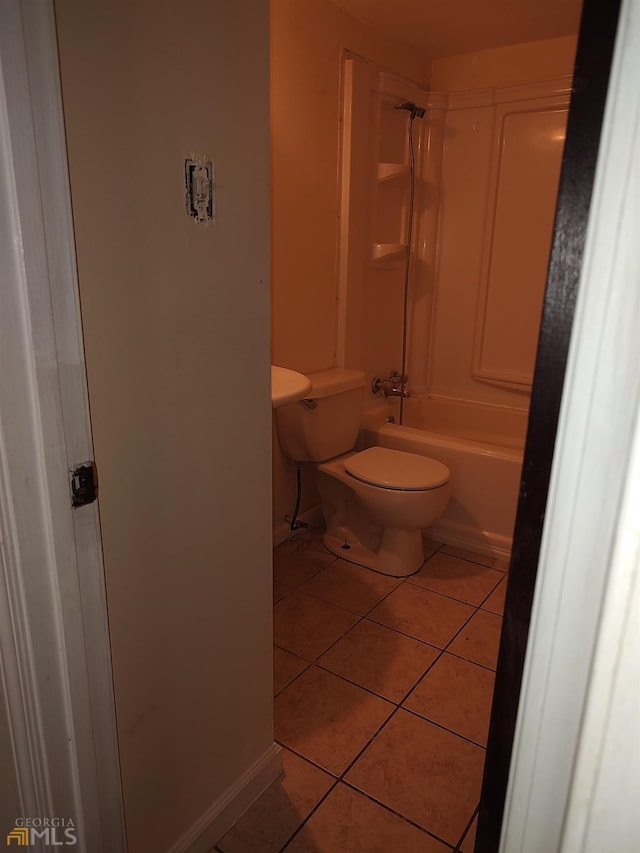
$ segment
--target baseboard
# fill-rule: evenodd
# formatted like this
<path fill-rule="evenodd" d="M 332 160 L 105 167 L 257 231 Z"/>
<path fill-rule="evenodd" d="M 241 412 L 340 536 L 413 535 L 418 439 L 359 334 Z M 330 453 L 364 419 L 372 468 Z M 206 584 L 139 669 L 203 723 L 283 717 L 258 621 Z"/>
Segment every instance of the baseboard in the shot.
<path fill-rule="evenodd" d="M 323 517 L 321 505 L 319 504 L 298 515 L 298 520 L 310 527 L 314 527 L 320 525 L 323 521 Z M 273 548 L 295 535 L 297 531 L 291 531 L 289 523 L 284 522 L 273 530 Z"/>
<path fill-rule="evenodd" d="M 424 536 L 446 544 L 462 548 L 480 554 L 506 560 L 511 558 L 512 539 L 504 536 L 457 524 L 444 520 L 440 520 L 430 528 L 424 532 Z"/>
<path fill-rule="evenodd" d="M 220 797 L 200 817 L 166 853 L 208 853 L 226 832 L 280 774 L 282 770 L 281 746 L 274 744 Z"/>

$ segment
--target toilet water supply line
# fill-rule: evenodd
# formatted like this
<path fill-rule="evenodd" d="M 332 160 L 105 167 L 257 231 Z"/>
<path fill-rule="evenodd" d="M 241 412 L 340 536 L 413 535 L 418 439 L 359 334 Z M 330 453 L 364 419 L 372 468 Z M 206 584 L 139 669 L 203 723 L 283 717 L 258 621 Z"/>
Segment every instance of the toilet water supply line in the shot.
<path fill-rule="evenodd" d="M 294 511 L 290 521 L 290 530 L 295 531 L 307 527 L 306 523 L 297 520 L 301 498 L 301 463 L 296 461 L 296 482 L 297 486 L 296 501 Z"/>
<path fill-rule="evenodd" d="M 415 158 L 412 131 L 413 123 L 416 117 L 422 119 L 425 114 L 425 109 L 417 106 L 414 102 L 404 102 L 397 105 L 395 109 L 407 110 L 410 114 L 408 125 L 408 141 L 410 168 L 410 186 L 409 205 L 407 225 L 407 241 L 405 265 L 403 304 L 402 343 L 401 366 L 400 375 L 401 379 L 400 398 L 399 423 L 403 424 L 404 403 L 406 388 L 407 339 L 410 271 L 413 225 L 415 186 Z"/>

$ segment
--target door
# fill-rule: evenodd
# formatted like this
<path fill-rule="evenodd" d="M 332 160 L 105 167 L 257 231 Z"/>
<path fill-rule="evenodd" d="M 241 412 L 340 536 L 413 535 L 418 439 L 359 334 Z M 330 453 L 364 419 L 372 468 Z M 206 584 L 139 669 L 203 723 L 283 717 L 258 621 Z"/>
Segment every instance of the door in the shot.
<path fill-rule="evenodd" d="M 636 722 L 639 697 L 637 667 L 627 649 L 639 626 L 632 602 L 638 593 L 637 461 L 640 438 L 638 367 L 640 360 L 637 331 L 640 322 L 638 228 L 638 51 L 640 32 L 637 2 L 623 2 L 618 26 L 618 3 L 585 0 L 534 385 L 485 770 L 475 851 L 588 851 L 637 849 L 639 843 L 637 765 L 640 746 Z"/>
<path fill-rule="evenodd" d="M 12 756 L 13 769 L 1 783 L 18 798 L 3 819 L 14 823 L 0 828 L 5 837 L 16 827 L 28 829 L 26 843 L 67 844 L 98 853 L 124 851 L 125 845 L 98 512 L 96 502 L 72 508 L 71 469 L 93 458 L 80 321 L 53 9 L 48 0 L 36 3 L 7 0 L 0 7 L 0 251 L 3 281 L 0 290 L 0 527 L 1 547 L 0 602 L 1 718 L 7 718 L 1 749 Z M 57 828 L 45 825 L 43 818 L 57 818 Z"/>

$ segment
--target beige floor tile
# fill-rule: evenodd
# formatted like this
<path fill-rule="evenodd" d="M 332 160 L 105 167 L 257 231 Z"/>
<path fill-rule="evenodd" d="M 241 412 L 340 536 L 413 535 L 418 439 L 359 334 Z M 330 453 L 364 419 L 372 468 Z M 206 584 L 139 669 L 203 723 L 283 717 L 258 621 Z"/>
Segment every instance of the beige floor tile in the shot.
<path fill-rule="evenodd" d="M 391 704 L 340 678 L 316 667 L 311 667 L 280 693 L 274 702 L 275 732 L 276 740 L 337 775 L 341 774 L 393 710 Z"/>
<path fill-rule="evenodd" d="M 279 582 L 274 580 L 273 585 L 273 604 L 276 603 L 292 591 L 290 588 Z"/>
<path fill-rule="evenodd" d="M 303 535 L 308 542 L 309 546 L 310 547 L 323 552 L 326 553 L 327 551 L 323 544 L 323 536 L 327 529 L 323 526 L 316 526 L 307 530 Z"/>
<path fill-rule="evenodd" d="M 329 789 L 335 780 L 328 774 L 285 749 L 283 753 L 284 775 L 267 789 L 216 846 L 224 853 L 277 853 Z"/>
<path fill-rule="evenodd" d="M 326 551 L 321 551 L 311 546 L 309 541 L 296 538 L 284 542 L 275 548 L 273 552 L 273 568 L 274 582 L 285 586 L 291 589 L 296 589 L 303 583 L 312 577 L 336 559 L 334 555 Z"/>
<path fill-rule="evenodd" d="M 428 559 L 419 572 L 407 579 L 408 582 L 470 604 L 478 606 L 497 585 L 504 578 L 504 574 L 494 569 L 443 553 L 437 553 Z"/>
<path fill-rule="evenodd" d="M 308 662 L 280 648 L 274 647 L 273 656 L 274 680 L 274 695 L 279 692 L 308 666 Z"/>
<path fill-rule="evenodd" d="M 507 572 L 509 568 L 509 561 L 505 559 L 490 556 L 454 546 L 450 545 L 442 545 L 442 552 L 496 569 L 503 572 Z"/>
<path fill-rule="evenodd" d="M 401 582 L 397 579 L 391 578 L 340 559 L 337 559 L 300 587 L 300 591 L 362 615 L 367 613 Z"/>
<path fill-rule="evenodd" d="M 396 703 L 400 701 L 440 653 L 434 648 L 383 626 L 365 619 L 361 621 L 319 659 L 320 665 Z"/>
<path fill-rule="evenodd" d="M 286 849 L 287 853 L 374 853 L 446 853 L 450 848 L 343 784 L 339 784 L 329 795 Z"/>
<path fill-rule="evenodd" d="M 484 603 L 481 608 L 501 616 L 503 616 L 504 610 L 507 582 L 506 577 L 498 586 Z"/>
<path fill-rule="evenodd" d="M 432 539 L 423 537 L 423 550 L 425 559 L 428 559 L 442 548 L 442 543 L 436 541 Z"/>
<path fill-rule="evenodd" d="M 273 606 L 274 644 L 311 661 L 325 651 L 351 627 L 359 620 L 354 614 L 299 592 L 293 592 Z"/>
<path fill-rule="evenodd" d="M 444 648 L 475 610 L 470 606 L 405 582 L 396 589 L 373 610 L 367 618 L 440 648 Z"/>
<path fill-rule="evenodd" d="M 445 653 L 439 659 L 419 683 L 404 703 L 403 706 L 485 747 L 487 737 L 495 677 L 493 672 L 477 665 Z"/>
<path fill-rule="evenodd" d="M 474 849 L 478 822 L 478 817 L 476 816 L 460 847 L 461 853 L 474 853 Z"/>
<path fill-rule="evenodd" d="M 468 823 L 479 800 L 484 760 L 484 750 L 408 712 L 400 710 L 391 719 L 345 777 L 348 782 L 431 832 L 451 845 L 455 845 Z"/>
<path fill-rule="evenodd" d="M 478 610 L 447 650 L 452 653 L 466 659 L 495 670 L 497 660 L 502 620 L 499 616 L 482 610 Z"/>

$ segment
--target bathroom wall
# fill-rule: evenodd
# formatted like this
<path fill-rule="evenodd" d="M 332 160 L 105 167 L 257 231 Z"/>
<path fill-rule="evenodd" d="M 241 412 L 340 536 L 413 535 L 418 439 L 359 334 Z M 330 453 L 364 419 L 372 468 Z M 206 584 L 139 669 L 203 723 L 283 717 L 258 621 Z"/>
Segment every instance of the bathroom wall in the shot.
<path fill-rule="evenodd" d="M 428 357 L 429 393 L 439 396 L 528 410 L 530 390 L 525 378 L 533 365 L 553 217 L 566 114 L 559 106 L 567 101 L 577 39 L 568 37 L 435 60 L 432 67 L 433 90 L 450 94 L 445 127 L 436 285 Z M 522 220 L 501 221 L 499 204 L 493 201 L 498 168 L 513 171 L 519 190 L 503 184 L 502 200 L 522 209 Z M 510 148 L 519 133 L 518 144 L 527 145 L 539 164 L 539 152 L 546 146 L 541 174 L 534 174 L 527 156 L 509 162 Z M 565 95 L 556 97 L 550 81 L 565 77 Z M 517 130 L 509 139 L 497 136 L 507 121 Z M 525 252 L 535 241 L 536 253 L 528 258 Z M 501 227 L 502 250 L 494 241 Z"/>
<path fill-rule="evenodd" d="M 56 8 L 92 421 L 100 483 L 100 506 L 125 811 L 130 853 L 153 853 L 171 848 L 272 746 L 271 619 L 271 467 L 269 377 L 269 268 L 268 3 L 264 0 L 129 0 L 125 3 L 87 3 L 82 0 L 58 0 Z M 185 215 L 184 160 L 193 154 L 207 154 L 216 163 L 217 215 L 215 225 L 198 226 Z"/>
<path fill-rule="evenodd" d="M 327 0 L 271 0 L 272 163 L 272 362 L 308 373 L 335 365 L 337 325 L 337 251 L 339 204 L 338 172 L 340 135 L 342 54 L 346 48 L 400 75 L 427 84 L 429 79 L 429 60 L 412 49 L 391 40 L 355 20 Z M 276 441 L 274 472 L 274 527 L 280 526 L 285 513 L 291 513 L 295 499 L 294 465 L 282 458 Z M 302 510 L 317 502 L 311 476 L 304 479 Z"/>

